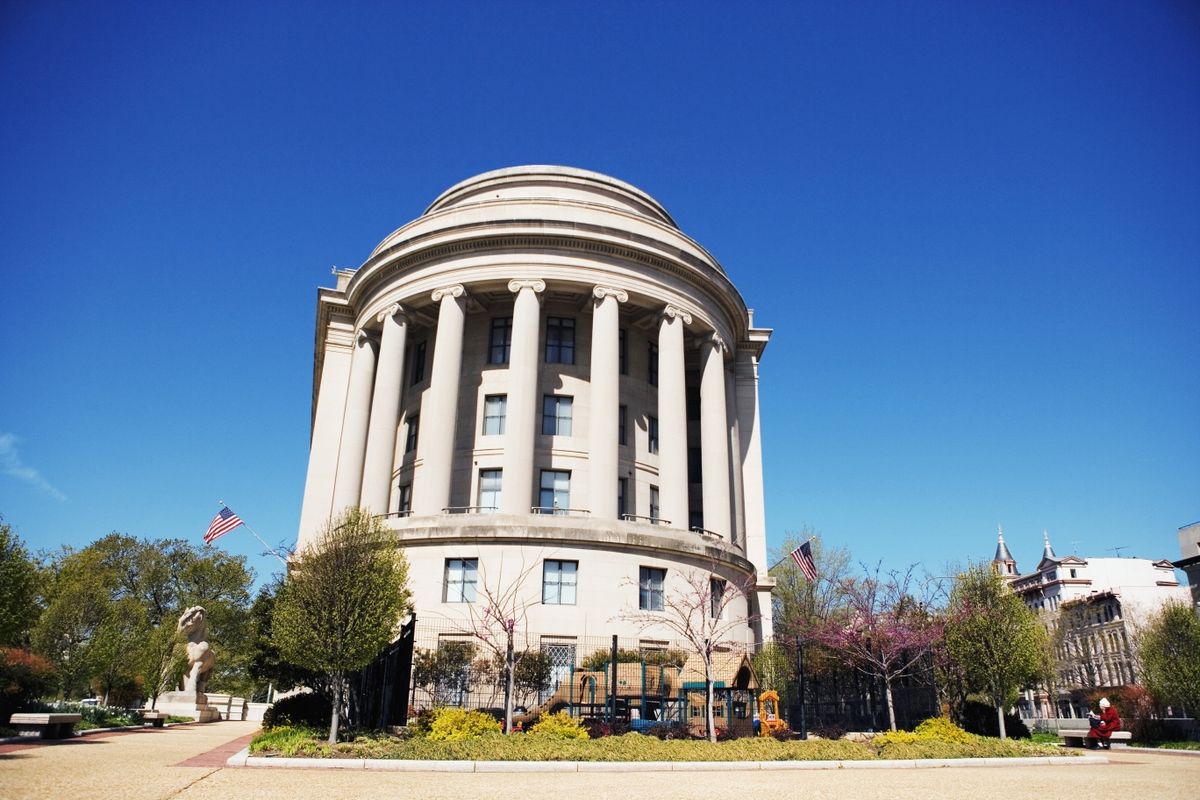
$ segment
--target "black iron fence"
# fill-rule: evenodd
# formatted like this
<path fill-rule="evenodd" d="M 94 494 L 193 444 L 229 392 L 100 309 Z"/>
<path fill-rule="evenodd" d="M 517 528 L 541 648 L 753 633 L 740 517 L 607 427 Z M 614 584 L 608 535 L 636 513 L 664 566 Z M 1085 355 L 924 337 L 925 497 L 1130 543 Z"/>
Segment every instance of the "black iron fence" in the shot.
<path fill-rule="evenodd" d="M 510 665 L 513 717 L 520 724 L 542 713 L 564 711 L 580 718 L 603 718 L 641 731 L 663 723 L 703 729 L 706 710 L 704 663 L 689 643 L 644 637 L 550 635 L 520 630 L 471 630 L 441 623 L 411 620 L 397 640 L 351 680 L 350 722 L 360 727 L 382 728 L 403 724 L 420 711 L 446 705 L 477 709 L 503 718 Z M 713 711 L 718 728 L 739 735 L 751 735 L 760 688 L 778 689 L 784 716 L 793 729 L 882 730 L 889 725 L 883 682 L 856 671 L 824 665 L 803 675 L 795 669 L 795 644 L 786 643 L 786 658 L 793 659 L 784 678 L 754 666 L 759 647 L 727 647 L 714 655 L 711 667 L 714 689 Z M 893 705 L 899 727 L 909 728 L 937 712 L 937 702 L 929 672 L 893 682 Z"/>

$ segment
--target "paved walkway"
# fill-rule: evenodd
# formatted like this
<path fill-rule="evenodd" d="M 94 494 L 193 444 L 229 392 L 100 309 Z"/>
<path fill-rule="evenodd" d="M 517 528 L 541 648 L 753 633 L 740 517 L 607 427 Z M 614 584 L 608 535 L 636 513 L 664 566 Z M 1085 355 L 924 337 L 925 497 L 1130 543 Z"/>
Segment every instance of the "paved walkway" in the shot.
<path fill-rule="evenodd" d="M 67 798 L 150 800 L 330 800 L 337 798 L 440 799 L 489 798 L 605 798 L 666 800 L 726 797 L 823 798 L 948 800 L 960 798 L 1003 797 L 1007 800 L 1106 797 L 1146 800 L 1194 797 L 1200 781 L 1200 758 L 1168 753 L 1110 751 L 1108 764 L 1077 766 L 1018 766 L 930 769 L 878 768 L 835 771 L 702 773 L 518 774 L 381 773 L 333 770 L 225 768 L 220 765 L 255 732 L 256 723 L 225 722 L 81 737 L 67 742 L 0 747 L 0 800 Z"/>

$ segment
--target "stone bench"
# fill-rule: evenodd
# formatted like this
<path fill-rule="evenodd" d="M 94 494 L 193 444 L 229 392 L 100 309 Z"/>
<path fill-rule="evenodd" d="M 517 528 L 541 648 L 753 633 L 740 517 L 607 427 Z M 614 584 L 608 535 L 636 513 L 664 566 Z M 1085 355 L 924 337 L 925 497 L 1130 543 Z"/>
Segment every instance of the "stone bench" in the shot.
<path fill-rule="evenodd" d="M 1062 738 L 1064 745 L 1070 747 L 1084 747 L 1089 731 L 1085 729 L 1069 730 L 1059 730 L 1058 735 Z M 1127 747 L 1132 737 L 1130 731 L 1114 731 L 1109 738 L 1109 742 L 1112 747 L 1122 748 Z"/>
<path fill-rule="evenodd" d="M 16 729 L 21 737 L 39 737 L 45 739 L 60 739 L 72 737 L 74 725 L 80 721 L 82 715 L 78 713 L 50 713 L 36 712 L 34 713 L 14 713 L 11 717 L 10 726 Z"/>
<path fill-rule="evenodd" d="M 142 711 L 141 715 L 143 723 L 148 723 L 157 728 L 162 728 L 169 715 L 165 712 L 161 711 Z"/>

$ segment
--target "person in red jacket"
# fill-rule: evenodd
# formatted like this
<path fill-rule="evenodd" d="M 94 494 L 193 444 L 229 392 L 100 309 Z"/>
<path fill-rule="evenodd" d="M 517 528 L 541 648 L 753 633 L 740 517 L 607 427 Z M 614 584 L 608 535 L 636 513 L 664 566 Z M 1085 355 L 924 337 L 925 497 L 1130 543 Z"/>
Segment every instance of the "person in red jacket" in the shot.
<path fill-rule="evenodd" d="M 1089 718 L 1091 725 L 1085 744 L 1091 749 L 1101 748 L 1106 749 L 1110 748 L 1109 740 L 1113 732 L 1120 730 L 1121 722 L 1116 710 L 1107 698 L 1102 698 L 1099 702 L 1101 713 L 1097 716 L 1089 711 Z"/>

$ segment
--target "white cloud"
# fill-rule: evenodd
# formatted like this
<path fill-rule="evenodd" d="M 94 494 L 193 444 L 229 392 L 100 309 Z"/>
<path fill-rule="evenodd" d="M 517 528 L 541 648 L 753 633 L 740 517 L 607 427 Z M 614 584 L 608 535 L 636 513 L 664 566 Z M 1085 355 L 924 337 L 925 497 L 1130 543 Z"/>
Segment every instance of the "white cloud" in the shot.
<path fill-rule="evenodd" d="M 17 437 L 10 433 L 0 433 L 0 470 L 5 474 L 32 485 L 40 489 L 60 501 L 67 501 L 66 495 L 52 485 L 40 474 L 38 470 L 22 463 L 16 445 Z"/>

